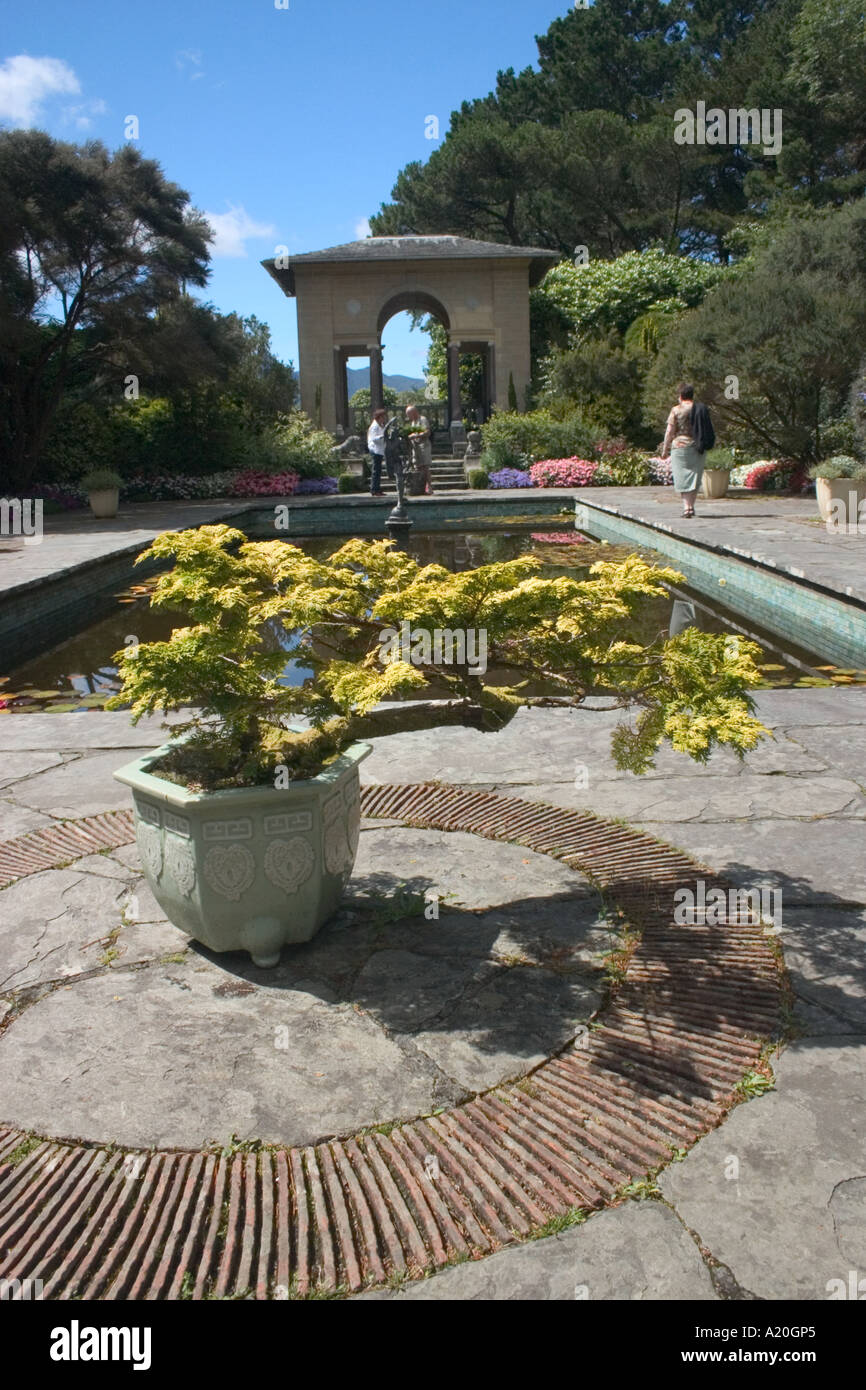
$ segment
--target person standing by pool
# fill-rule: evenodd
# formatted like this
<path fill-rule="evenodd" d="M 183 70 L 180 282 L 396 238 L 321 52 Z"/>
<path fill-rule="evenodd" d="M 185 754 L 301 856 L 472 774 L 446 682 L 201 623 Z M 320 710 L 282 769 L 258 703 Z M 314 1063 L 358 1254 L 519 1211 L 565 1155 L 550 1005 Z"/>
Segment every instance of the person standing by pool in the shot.
<path fill-rule="evenodd" d="M 410 438 L 412 446 L 412 464 L 425 491 L 432 494 L 433 490 L 431 474 L 432 464 L 432 433 L 427 417 L 421 414 L 416 405 L 408 405 L 405 414 L 411 431 Z"/>
<path fill-rule="evenodd" d="M 714 432 L 707 407 L 694 401 L 694 387 L 683 383 L 678 390 L 679 400 L 669 414 L 664 441 L 660 454 L 661 458 L 671 457 L 674 489 L 682 496 L 684 517 L 694 517 L 696 496 L 702 480 L 706 450 L 714 445 Z"/>
<path fill-rule="evenodd" d="M 372 460 L 371 471 L 371 496 L 383 496 L 381 485 L 381 477 L 385 456 L 385 422 L 387 418 L 387 412 L 383 407 L 373 412 L 372 420 L 367 433 L 367 448 Z"/>

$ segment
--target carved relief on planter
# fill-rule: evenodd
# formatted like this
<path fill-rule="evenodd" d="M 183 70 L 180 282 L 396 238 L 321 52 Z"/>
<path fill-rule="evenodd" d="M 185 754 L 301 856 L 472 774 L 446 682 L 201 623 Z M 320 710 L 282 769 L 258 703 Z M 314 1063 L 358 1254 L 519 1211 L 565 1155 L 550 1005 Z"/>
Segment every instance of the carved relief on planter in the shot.
<path fill-rule="evenodd" d="M 347 838 L 350 858 L 348 866 L 350 870 L 353 866 L 359 843 L 361 814 L 360 797 L 360 785 L 354 780 L 344 790 L 345 805 L 347 812 Z"/>
<path fill-rule="evenodd" d="M 351 869 L 353 857 L 347 837 L 344 815 L 344 798 L 342 792 L 338 792 L 323 804 L 323 822 L 325 865 L 328 872 L 332 874 L 342 874 Z"/>
<path fill-rule="evenodd" d="M 136 834 L 137 844 L 142 861 L 146 869 L 156 881 L 160 878 L 163 867 L 163 853 L 161 833 L 154 825 L 139 820 L 136 827 Z"/>
<path fill-rule="evenodd" d="M 167 837 L 165 848 L 165 869 L 178 888 L 188 898 L 194 889 L 196 880 L 196 871 L 194 854 L 191 845 L 172 837 Z"/>
<path fill-rule="evenodd" d="M 215 846 L 209 850 L 204 860 L 203 871 L 204 879 L 214 891 L 233 902 L 237 902 L 252 885 L 255 879 L 255 860 L 249 849 L 241 844 Z"/>
<path fill-rule="evenodd" d="M 267 878 L 272 884 L 288 893 L 295 893 L 310 876 L 315 865 L 315 855 L 312 847 L 308 840 L 298 835 L 289 840 L 274 840 L 268 845 L 264 858 L 264 871 Z"/>

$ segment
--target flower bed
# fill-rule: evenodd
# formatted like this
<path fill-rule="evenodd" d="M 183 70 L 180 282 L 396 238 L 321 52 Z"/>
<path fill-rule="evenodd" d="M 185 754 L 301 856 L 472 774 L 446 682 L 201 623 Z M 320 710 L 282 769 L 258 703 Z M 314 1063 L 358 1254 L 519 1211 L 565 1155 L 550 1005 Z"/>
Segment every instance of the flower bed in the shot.
<path fill-rule="evenodd" d="M 788 492 L 801 493 L 809 490 L 811 485 L 805 470 L 796 460 L 786 459 L 758 460 L 746 474 L 742 484 L 747 488 L 761 492 Z"/>
<path fill-rule="evenodd" d="M 271 496 L 288 496 L 294 493 L 300 481 L 299 475 L 294 472 L 286 472 L 278 474 L 269 474 L 255 470 L 249 469 L 236 475 L 227 496 L 241 498 Z"/>
<path fill-rule="evenodd" d="M 505 468 L 489 474 L 488 481 L 489 487 L 496 489 L 524 488 L 534 486 L 533 480 L 530 473 L 511 468 Z"/>
<path fill-rule="evenodd" d="M 599 466 L 597 462 L 573 457 L 565 459 L 537 461 L 530 469 L 532 484 L 539 487 L 579 487 L 592 485 Z"/>
<path fill-rule="evenodd" d="M 338 493 L 338 480 L 334 477 L 328 476 L 321 478 L 313 478 L 301 479 L 295 490 L 295 495 L 332 495 Z"/>
<path fill-rule="evenodd" d="M 301 479 L 295 471 L 272 473 L 251 469 L 246 469 L 201 476 L 166 475 L 136 476 L 126 480 L 121 487 L 121 499 L 125 502 L 141 502 L 205 500 L 301 495 L 330 495 L 337 492 L 337 480 L 332 477 Z M 33 493 L 57 509 L 72 510 L 88 507 L 87 492 L 73 485 L 45 484 L 34 486 Z"/>
<path fill-rule="evenodd" d="M 651 479 L 654 484 L 673 486 L 672 462 L 668 459 L 663 459 L 659 457 L 651 457 L 648 461 Z"/>
<path fill-rule="evenodd" d="M 41 487 L 37 485 L 33 490 L 35 496 L 40 498 L 45 502 L 51 504 L 49 510 L 73 510 L 87 506 L 87 496 L 84 491 L 78 488 L 57 484 L 47 484 Z"/>

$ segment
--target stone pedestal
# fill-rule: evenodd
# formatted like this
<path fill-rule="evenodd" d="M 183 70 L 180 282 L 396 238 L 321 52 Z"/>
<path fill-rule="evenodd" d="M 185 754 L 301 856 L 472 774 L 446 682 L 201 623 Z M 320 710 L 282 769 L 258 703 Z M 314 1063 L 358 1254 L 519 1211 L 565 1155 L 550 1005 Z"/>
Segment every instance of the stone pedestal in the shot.
<path fill-rule="evenodd" d="M 452 453 L 455 458 L 463 458 L 467 450 L 467 435 L 461 420 L 452 420 L 450 429 Z"/>

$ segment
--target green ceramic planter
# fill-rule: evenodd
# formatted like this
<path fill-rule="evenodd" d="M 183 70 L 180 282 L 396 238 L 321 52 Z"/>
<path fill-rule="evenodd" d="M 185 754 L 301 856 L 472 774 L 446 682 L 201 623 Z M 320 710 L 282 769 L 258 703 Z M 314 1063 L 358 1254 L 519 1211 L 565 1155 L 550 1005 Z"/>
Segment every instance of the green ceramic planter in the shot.
<path fill-rule="evenodd" d="M 315 779 L 294 782 L 287 788 L 255 787 L 196 794 L 152 774 L 149 769 L 168 750 L 166 746 L 128 764 L 113 774 L 133 792 L 137 843 L 145 876 L 160 907 L 175 925 L 216 952 L 247 950 L 258 966 L 276 966 L 282 946 L 310 940 L 336 908 L 354 866 L 360 825 L 359 763 L 372 751 L 370 745 L 357 742 Z"/>

